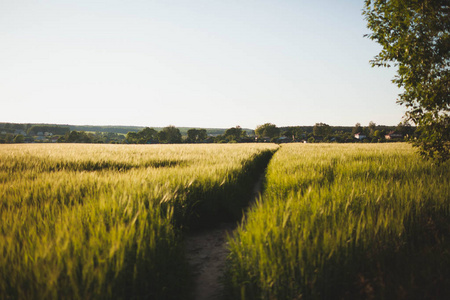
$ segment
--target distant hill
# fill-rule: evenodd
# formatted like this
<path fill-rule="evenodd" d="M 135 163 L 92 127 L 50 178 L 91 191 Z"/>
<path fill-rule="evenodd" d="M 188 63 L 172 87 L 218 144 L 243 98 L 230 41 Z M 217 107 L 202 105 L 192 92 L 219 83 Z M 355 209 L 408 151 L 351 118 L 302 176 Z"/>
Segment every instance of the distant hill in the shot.
<path fill-rule="evenodd" d="M 59 127 L 64 128 L 68 128 L 72 131 L 101 132 L 106 133 L 111 133 L 126 134 L 129 132 L 136 132 L 140 131 L 146 127 L 142 126 L 126 126 L 104 125 L 80 125 L 58 124 L 27 123 L 10 123 L 0 122 L 0 128 L 7 129 L 13 129 L 22 130 L 26 131 L 34 126 L 35 127 L 41 127 L 54 128 Z M 187 131 L 192 128 L 199 129 L 206 129 L 208 134 L 215 135 L 219 135 L 224 133 L 228 128 L 211 128 L 189 127 L 177 127 L 180 131 L 182 135 L 187 135 Z M 253 129 L 243 128 L 248 134 L 252 135 L 255 131 Z M 146 126 L 159 131 L 163 129 L 163 127 L 158 127 Z"/>
<path fill-rule="evenodd" d="M 82 126 L 78 125 L 68 125 L 71 131 L 75 130 L 76 131 L 86 131 L 101 132 L 105 132 L 118 133 L 125 134 L 129 132 L 136 132 L 140 131 L 146 127 L 140 126 L 102 126 L 86 125 Z M 187 135 L 187 131 L 192 128 L 199 129 L 206 129 L 208 134 L 215 135 L 223 134 L 229 128 L 212 128 L 190 127 L 177 127 L 180 131 L 182 135 Z M 243 128 L 248 134 L 253 134 L 255 130 L 251 129 Z M 163 130 L 163 127 L 158 127 L 146 126 L 154 129 L 157 131 Z"/>

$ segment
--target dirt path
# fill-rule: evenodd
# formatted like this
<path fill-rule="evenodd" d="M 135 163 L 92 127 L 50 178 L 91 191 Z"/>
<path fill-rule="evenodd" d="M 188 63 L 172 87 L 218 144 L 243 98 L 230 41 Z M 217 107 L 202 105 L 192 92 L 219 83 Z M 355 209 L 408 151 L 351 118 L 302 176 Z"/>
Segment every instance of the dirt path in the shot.
<path fill-rule="evenodd" d="M 233 230 L 238 226 L 236 221 L 231 223 L 222 223 L 213 229 L 196 232 L 187 236 L 186 241 L 186 250 L 188 262 L 194 271 L 194 282 L 195 286 L 194 291 L 194 300 L 218 300 L 222 298 L 223 286 L 220 279 L 224 271 L 226 258 L 228 254 L 227 245 L 227 234 L 231 234 Z M 264 178 L 264 173 L 254 187 L 253 194 L 254 198 L 258 197 L 262 187 L 262 183 Z"/>
<path fill-rule="evenodd" d="M 217 228 L 198 232 L 187 237 L 186 244 L 188 261 L 194 271 L 195 281 L 194 299 L 199 300 L 205 300 L 220 299 L 223 288 L 220 281 L 220 277 L 224 271 L 226 257 L 228 253 L 226 239 L 227 233 L 231 234 L 236 227 L 237 223 L 223 223 Z"/>

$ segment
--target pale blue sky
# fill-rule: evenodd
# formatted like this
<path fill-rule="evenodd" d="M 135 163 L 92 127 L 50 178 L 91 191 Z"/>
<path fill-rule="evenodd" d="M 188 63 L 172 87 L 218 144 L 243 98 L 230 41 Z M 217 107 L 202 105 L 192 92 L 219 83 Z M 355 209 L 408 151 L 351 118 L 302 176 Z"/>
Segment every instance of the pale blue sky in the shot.
<path fill-rule="evenodd" d="M 317 121 L 333 125 L 354 125 L 357 121 L 366 126 L 371 120 L 378 124 L 395 125 L 401 121 L 404 109 L 395 103 L 399 89 L 390 82 L 396 72 L 392 69 L 371 68 L 369 62 L 380 50 L 379 46 L 362 35 L 368 32 L 362 14 L 363 0 L 293 1 L 170 1 L 128 1 L 56 0 L 52 1 L 0 0 L 0 122 L 25 122 L 106 125 L 178 126 L 207 127 L 230 127 L 238 125 L 251 128 L 269 121 L 279 126 L 300 125 L 314 125 Z"/>

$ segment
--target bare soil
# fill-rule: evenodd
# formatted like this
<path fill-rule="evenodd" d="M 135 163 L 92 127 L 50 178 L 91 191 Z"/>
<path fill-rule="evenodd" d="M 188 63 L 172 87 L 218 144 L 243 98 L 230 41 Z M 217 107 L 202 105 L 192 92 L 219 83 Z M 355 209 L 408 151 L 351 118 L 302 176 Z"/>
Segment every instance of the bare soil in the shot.
<path fill-rule="evenodd" d="M 194 273 L 194 299 L 199 300 L 218 300 L 223 298 L 223 286 L 221 281 L 224 271 L 226 259 L 229 252 L 227 245 L 227 235 L 231 235 L 233 230 L 237 227 L 238 222 L 233 222 L 229 223 L 222 223 L 217 227 L 196 232 L 187 236 L 185 241 L 186 245 L 186 252 L 188 261 Z M 255 185 L 253 191 L 253 198 L 257 198 L 261 191 L 264 173 Z"/>
<path fill-rule="evenodd" d="M 188 261 L 191 267 L 194 271 L 194 299 L 199 300 L 204 300 L 221 299 L 223 287 L 220 279 L 224 271 L 226 258 L 228 254 L 226 237 L 236 228 L 237 223 L 222 223 L 218 227 L 211 230 L 206 230 L 192 234 L 186 238 L 186 248 Z"/>

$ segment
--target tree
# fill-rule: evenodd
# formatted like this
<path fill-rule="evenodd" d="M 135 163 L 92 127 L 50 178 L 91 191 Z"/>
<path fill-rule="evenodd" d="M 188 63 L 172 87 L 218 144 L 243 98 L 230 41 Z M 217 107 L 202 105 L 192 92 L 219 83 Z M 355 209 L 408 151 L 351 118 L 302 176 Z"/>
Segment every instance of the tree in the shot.
<path fill-rule="evenodd" d="M 158 137 L 158 135 L 157 137 L 158 132 L 152 128 L 146 127 L 140 131 L 136 132 L 131 131 L 127 133 L 126 138 L 127 143 L 134 144 L 143 144 L 152 143 L 156 141 Z"/>
<path fill-rule="evenodd" d="M 389 67 L 392 63 L 398 70 L 393 82 L 404 90 L 397 102 L 407 108 L 405 118 L 417 125 L 419 134 L 413 145 L 420 147 L 420 152 L 424 157 L 435 159 L 440 163 L 450 158 L 450 2 L 446 0 L 416 0 L 412 1 L 392 0 L 366 0 L 363 14 L 372 33 L 367 35 L 371 39 L 379 43 L 383 48 L 379 54 L 371 61 L 372 66 L 382 66 Z"/>
<path fill-rule="evenodd" d="M 204 141 L 207 137 L 207 133 L 206 129 L 196 129 L 192 128 L 194 129 L 189 129 L 187 132 L 187 142 L 195 143 L 196 142 L 200 142 Z"/>
<path fill-rule="evenodd" d="M 147 143 L 152 142 L 156 139 L 157 133 L 157 131 L 152 128 L 146 127 L 142 130 L 143 131 L 138 132 L 139 137 L 141 141 L 141 143 Z"/>
<path fill-rule="evenodd" d="M 206 129 L 199 129 L 197 132 L 197 141 L 200 142 L 201 142 L 207 139 L 208 138 L 207 131 Z"/>
<path fill-rule="evenodd" d="M 138 143 L 139 139 L 138 134 L 135 132 L 131 132 L 131 131 L 127 133 L 126 137 L 126 141 L 131 144 L 135 144 Z"/>
<path fill-rule="evenodd" d="M 17 137 L 16 135 L 13 141 L 15 143 L 23 143 L 25 140 L 23 135 L 22 134 L 18 134 Z"/>
<path fill-rule="evenodd" d="M 368 127 L 369 132 L 369 136 L 373 137 L 371 136 L 373 136 L 376 129 L 376 123 L 375 123 L 372 121 L 370 121 Z"/>
<path fill-rule="evenodd" d="M 373 137 L 378 139 L 382 137 L 381 134 L 382 133 L 378 130 L 375 130 L 373 133 Z"/>
<path fill-rule="evenodd" d="M 362 133 L 363 128 L 362 128 L 360 123 L 356 123 L 354 128 L 352 130 L 352 135 L 354 135 L 358 133 Z"/>
<path fill-rule="evenodd" d="M 404 121 L 398 124 L 395 130 L 395 132 L 401 134 L 406 137 L 408 137 L 412 135 L 414 131 L 414 130 L 409 123 L 410 122 Z"/>
<path fill-rule="evenodd" d="M 280 129 L 275 126 L 277 125 L 270 123 L 265 123 L 264 125 L 260 125 L 256 127 L 255 134 L 259 137 L 264 137 L 273 138 L 278 137 L 280 133 Z"/>
<path fill-rule="evenodd" d="M 239 126 L 235 126 L 237 127 L 233 127 L 226 130 L 224 136 L 230 140 L 231 141 L 240 141 L 242 134 L 243 129 Z"/>
<path fill-rule="evenodd" d="M 324 137 L 329 135 L 330 133 L 331 135 L 331 129 L 330 125 L 323 123 L 316 123 L 313 128 L 313 135 L 315 136 L 319 136 Z"/>
<path fill-rule="evenodd" d="M 167 126 L 162 129 L 157 135 L 160 142 L 165 143 L 181 143 L 182 139 L 182 136 L 179 129 L 174 126 Z"/>
<path fill-rule="evenodd" d="M 164 131 L 159 131 L 157 134 L 158 141 L 161 143 L 167 143 L 167 133 Z"/>
<path fill-rule="evenodd" d="M 14 136 L 13 134 L 8 133 L 7 135 L 6 133 L 5 139 L 6 143 L 10 143 L 13 142 Z"/>
<path fill-rule="evenodd" d="M 195 142 L 197 138 L 197 129 L 189 129 L 187 132 L 187 140 L 185 141 L 190 142 Z"/>
<path fill-rule="evenodd" d="M 82 131 L 76 132 L 78 131 L 71 131 L 70 133 L 66 133 L 65 137 L 65 141 L 68 143 L 91 143 L 92 141 L 91 136 L 89 136 L 86 132 Z"/>
<path fill-rule="evenodd" d="M 70 133 L 66 133 L 66 142 L 70 143 L 74 143 L 78 141 L 79 137 L 79 135 L 77 131 L 71 131 Z"/>

